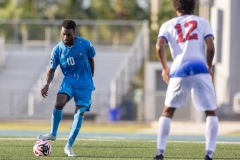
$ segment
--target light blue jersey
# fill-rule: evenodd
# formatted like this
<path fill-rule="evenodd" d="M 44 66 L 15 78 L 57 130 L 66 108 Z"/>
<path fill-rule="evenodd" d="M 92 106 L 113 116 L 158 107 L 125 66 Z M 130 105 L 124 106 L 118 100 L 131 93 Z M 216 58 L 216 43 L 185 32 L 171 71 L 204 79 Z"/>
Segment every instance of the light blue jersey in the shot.
<path fill-rule="evenodd" d="M 70 47 L 66 46 L 62 41 L 57 44 L 53 49 L 51 57 L 51 63 L 50 67 L 55 70 L 59 64 L 60 66 L 64 77 L 63 81 L 67 82 L 73 86 L 77 89 L 83 90 L 87 90 L 91 91 L 95 89 L 92 77 L 91 69 L 88 58 L 93 58 L 96 54 L 94 49 L 91 43 L 85 39 L 77 36 L 75 36 L 76 40 L 74 45 Z"/>

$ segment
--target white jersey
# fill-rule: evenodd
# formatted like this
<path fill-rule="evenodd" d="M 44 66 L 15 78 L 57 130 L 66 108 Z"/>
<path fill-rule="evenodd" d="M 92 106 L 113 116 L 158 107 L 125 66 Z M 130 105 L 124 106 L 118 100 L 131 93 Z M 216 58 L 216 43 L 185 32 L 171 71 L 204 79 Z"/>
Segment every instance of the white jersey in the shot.
<path fill-rule="evenodd" d="M 211 27 L 208 21 L 198 16 L 192 15 L 184 15 L 173 18 L 162 25 L 159 31 L 158 38 L 165 38 L 169 45 L 173 60 L 173 63 L 171 67 L 170 73 L 170 77 L 183 77 L 196 74 L 203 73 L 209 73 L 207 68 L 205 55 L 204 42 L 205 38 L 209 36 L 213 36 Z"/>

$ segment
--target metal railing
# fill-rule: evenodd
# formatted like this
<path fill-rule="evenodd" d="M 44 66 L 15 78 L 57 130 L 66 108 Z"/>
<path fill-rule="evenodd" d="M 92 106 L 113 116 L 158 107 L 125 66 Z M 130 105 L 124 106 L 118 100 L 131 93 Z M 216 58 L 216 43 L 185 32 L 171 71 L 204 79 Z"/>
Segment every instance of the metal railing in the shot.
<path fill-rule="evenodd" d="M 121 98 L 127 91 L 128 87 L 131 83 L 136 73 L 140 68 L 147 57 L 149 48 L 148 21 L 104 21 L 76 20 L 76 23 L 82 27 L 92 25 L 94 37 L 85 36 L 96 44 L 100 45 L 109 45 L 115 48 L 117 47 L 121 47 L 125 45 L 131 45 L 129 52 L 129 54 L 125 60 L 120 67 L 118 71 L 114 77 L 111 82 L 110 101 L 110 107 L 115 107 L 123 99 Z M 35 24 L 43 25 L 47 25 L 47 31 L 45 28 L 45 38 L 47 37 L 47 39 L 40 40 L 44 45 L 49 46 L 53 40 L 53 36 L 48 36 L 46 35 L 51 34 L 55 32 L 53 27 L 59 27 L 61 21 L 59 20 L 52 22 L 42 20 L 38 21 L 22 20 L 24 21 L 15 22 L 17 27 L 22 24 L 27 25 L 21 32 L 23 34 L 22 39 L 22 45 L 28 47 L 33 45 L 38 46 L 39 45 L 34 43 L 40 41 L 35 39 L 29 39 L 29 34 L 25 28 L 29 28 L 29 25 L 37 25 Z M 41 73 L 36 82 L 30 90 L 27 96 L 28 96 L 27 106 L 28 110 L 28 116 L 34 116 L 36 104 L 42 101 L 43 99 L 39 93 L 42 87 L 45 83 L 45 79 L 46 73 L 49 68 L 48 65 L 45 70 Z M 100 41 L 102 35 L 101 31 L 101 27 L 110 27 L 110 33 L 112 34 L 111 30 L 119 32 L 121 30 L 115 30 L 120 26 L 125 28 L 125 32 L 120 35 L 116 38 L 114 34 L 109 37 L 113 37 L 113 41 Z M 12 41 L 18 42 L 21 40 L 16 40 L 17 36 L 14 36 L 15 40 Z M 12 21 L 8 21 L 4 23 L 12 23 Z M 131 37 L 125 40 L 124 37 Z M 21 31 L 16 31 L 15 35 Z M 58 73 L 56 73 L 55 78 L 57 77 Z M 127 34 L 129 36 L 123 36 Z"/>
<path fill-rule="evenodd" d="M 75 21 L 77 25 L 76 30 L 76 34 L 86 38 L 96 45 L 111 45 L 118 46 L 127 45 L 131 45 L 135 38 L 142 24 L 142 21 L 136 20 L 82 20 L 76 19 Z M 49 43 L 55 43 L 59 41 L 60 35 L 61 24 L 62 20 L 26 19 L 21 20 L 0 20 L 0 34 L 6 37 L 6 43 L 18 44 L 37 45 L 43 44 L 41 45 L 49 45 Z"/>
<path fill-rule="evenodd" d="M 44 85 L 45 85 L 46 81 L 46 76 L 49 69 L 49 66 L 47 66 L 45 70 L 41 73 L 37 81 L 36 82 L 36 83 L 31 89 L 28 94 L 28 99 L 27 103 L 28 109 L 28 116 L 34 116 L 35 110 L 35 104 L 40 102 L 44 99 L 43 98 L 40 93 L 41 93 L 41 90 Z M 55 80 L 58 76 L 60 72 L 60 71 L 59 67 L 55 72 L 54 77 Z M 51 83 L 50 86 L 51 88 Z"/>
<path fill-rule="evenodd" d="M 110 100 L 110 107 L 113 109 L 117 107 L 119 107 L 118 106 L 122 100 L 122 96 L 127 93 L 128 90 L 134 79 L 135 74 L 139 71 L 144 61 L 148 59 L 149 49 L 149 36 L 148 25 L 148 21 L 143 21 L 142 27 L 137 36 L 133 44 L 130 49 L 129 53 L 125 60 L 121 65 L 118 71 L 112 79 L 111 81 Z"/>

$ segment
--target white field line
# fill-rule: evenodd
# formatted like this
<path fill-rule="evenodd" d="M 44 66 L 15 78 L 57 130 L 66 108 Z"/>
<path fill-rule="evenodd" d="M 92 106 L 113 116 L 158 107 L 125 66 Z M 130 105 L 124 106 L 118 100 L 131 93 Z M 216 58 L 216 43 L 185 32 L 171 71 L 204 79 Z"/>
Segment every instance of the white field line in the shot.
<path fill-rule="evenodd" d="M 94 141 L 117 141 L 121 140 L 128 141 L 139 141 L 137 140 L 131 140 L 123 138 L 100 138 L 102 139 L 98 138 L 89 138 L 83 139 L 79 138 L 75 140 L 77 140 L 77 141 L 81 140 Z M 31 140 L 38 140 L 35 138 L 11 138 L 7 137 L 9 138 L 0 138 L 0 141 L 9 140 L 20 140 L 24 141 Z M 205 141 L 170 141 L 168 142 L 177 143 L 205 143 Z M 227 142 L 222 141 L 220 142 L 216 142 L 219 144 L 238 144 L 239 146 L 240 142 L 231 142 L 225 141 Z M 153 140 L 141 140 L 144 142 L 156 142 Z M 66 140 L 69 138 L 59 138 L 56 140 Z"/>

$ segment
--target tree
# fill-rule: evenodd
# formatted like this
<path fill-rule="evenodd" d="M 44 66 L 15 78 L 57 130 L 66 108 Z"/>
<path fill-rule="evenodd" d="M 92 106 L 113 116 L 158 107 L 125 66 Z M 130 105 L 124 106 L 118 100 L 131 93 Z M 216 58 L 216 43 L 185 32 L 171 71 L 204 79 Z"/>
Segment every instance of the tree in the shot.
<path fill-rule="evenodd" d="M 0 18 L 3 19 L 28 19 L 37 18 L 42 15 L 40 14 L 39 13 L 39 9 L 41 9 L 42 8 L 38 8 L 38 1 L 36 0 L 6 0 L 1 2 L 0 3 Z M 51 0 L 47 0 L 43 2 L 46 2 Z"/>
<path fill-rule="evenodd" d="M 176 14 L 174 8 L 172 6 L 172 1 L 168 0 L 161 0 L 161 2 L 159 8 L 160 8 L 158 14 L 158 23 L 159 27 L 165 22 L 170 19 L 176 16 Z M 155 46 L 157 38 L 158 32 L 160 30 L 153 31 L 153 29 L 150 33 L 150 60 L 157 61 L 158 61 L 158 59 L 155 52 Z M 167 50 L 167 55 L 169 60 L 171 59 L 171 55 L 169 50 Z"/>

